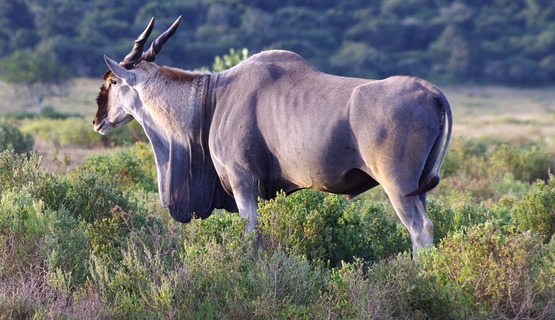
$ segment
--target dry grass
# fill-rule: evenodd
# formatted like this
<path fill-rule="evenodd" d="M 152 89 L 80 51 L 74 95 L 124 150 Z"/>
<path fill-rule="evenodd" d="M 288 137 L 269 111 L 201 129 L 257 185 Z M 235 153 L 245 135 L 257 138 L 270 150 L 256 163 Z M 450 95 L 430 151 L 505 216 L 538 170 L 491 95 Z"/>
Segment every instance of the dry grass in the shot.
<path fill-rule="evenodd" d="M 121 147 L 105 148 L 86 148 L 77 146 L 61 147 L 56 147 L 52 142 L 41 142 L 43 141 L 34 144 L 34 149 L 36 153 L 43 157 L 43 164 L 45 168 L 51 171 L 59 171 L 70 170 L 82 163 L 85 158 L 96 155 L 103 154 L 113 154 L 122 149 Z"/>

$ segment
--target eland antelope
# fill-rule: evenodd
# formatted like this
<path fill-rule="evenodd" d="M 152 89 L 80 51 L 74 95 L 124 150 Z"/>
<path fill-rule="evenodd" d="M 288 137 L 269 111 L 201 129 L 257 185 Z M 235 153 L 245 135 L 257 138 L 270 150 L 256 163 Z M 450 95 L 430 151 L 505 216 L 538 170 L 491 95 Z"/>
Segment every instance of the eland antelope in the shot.
<path fill-rule="evenodd" d="M 300 189 L 309 188 L 353 197 L 378 185 L 383 187 L 400 219 L 410 233 L 414 251 L 432 244 L 433 225 L 426 212 L 426 194 L 439 183 L 439 172 L 449 144 L 452 128 L 451 106 L 440 90 L 425 80 L 406 76 L 395 76 L 381 80 L 373 80 L 335 76 L 318 71 L 297 54 L 288 51 L 274 50 L 259 53 L 228 70 L 218 73 L 193 72 L 157 65 L 153 62 L 166 40 L 173 35 L 180 22 L 180 16 L 171 27 L 153 42 L 149 50 L 143 53 L 144 45 L 152 30 L 154 18 L 135 42 L 133 49 L 120 64 L 104 56 L 108 67 L 97 101 L 98 110 L 93 122 L 95 131 L 104 134 L 135 119 L 141 124 L 151 143 L 155 156 L 161 202 L 176 220 L 186 223 L 193 217 L 207 218 L 215 208 L 237 211 L 248 220 L 248 232 L 255 232 L 257 225 L 258 198 L 271 199 L 281 190 L 288 194 Z"/>

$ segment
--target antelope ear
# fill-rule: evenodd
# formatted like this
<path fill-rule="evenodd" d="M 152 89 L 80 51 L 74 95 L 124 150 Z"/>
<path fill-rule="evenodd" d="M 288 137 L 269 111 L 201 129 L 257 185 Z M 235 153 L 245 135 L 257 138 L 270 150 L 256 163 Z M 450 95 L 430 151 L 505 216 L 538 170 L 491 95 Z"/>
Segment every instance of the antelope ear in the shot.
<path fill-rule="evenodd" d="M 119 78 L 123 80 L 130 86 L 134 86 L 136 82 L 136 77 L 134 73 L 126 69 L 113 60 L 104 55 L 104 59 L 110 70 Z"/>

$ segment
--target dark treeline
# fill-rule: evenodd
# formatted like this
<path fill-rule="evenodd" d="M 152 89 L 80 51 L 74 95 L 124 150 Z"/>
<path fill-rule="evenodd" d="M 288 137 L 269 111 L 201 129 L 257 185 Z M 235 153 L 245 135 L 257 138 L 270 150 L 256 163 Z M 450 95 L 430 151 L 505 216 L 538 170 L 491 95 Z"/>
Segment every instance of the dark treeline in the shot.
<path fill-rule="evenodd" d="M 100 77 L 106 68 L 102 59 L 103 53 L 121 60 L 153 15 L 157 18 L 153 36 L 158 36 L 180 13 L 184 17 L 180 30 L 166 45 L 157 63 L 189 69 L 212 65 L 214 56 L 227 53 L 230 48 L 248 48 L 251 53 L 266 49 L 285 49 L 297 52 L 322 71 L 345 75 L 380 78 L 395 74 L 407 74 L 444 82 L 495 83 L 517 85 L 542 85 L 555 83 L 555 2 L 551 0 L 292 0 L 273 1 L 253 0 L 170 0 L 166 1 L 132 0 L 0 0 L 0 58 L 10 56 L 17 50 L 31 50 L 44 53 L 73 70 L 76 76 Z"/>

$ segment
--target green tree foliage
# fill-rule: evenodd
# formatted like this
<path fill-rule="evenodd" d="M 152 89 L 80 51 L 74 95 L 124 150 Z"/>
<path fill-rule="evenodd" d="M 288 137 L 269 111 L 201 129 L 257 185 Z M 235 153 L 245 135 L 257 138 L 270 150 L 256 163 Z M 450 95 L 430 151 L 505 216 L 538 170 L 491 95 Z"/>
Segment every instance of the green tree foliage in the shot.
<path fill-rule="evenodd" d="M 136 0 L 132 1 L 75 1 L 1 0 L 0 5 L 0 57 L 11 56 L 15 50 L 38 49 L 52 53 L 55 61 L 69 67 L 75 75 L 99 77 L 106 69 L 102 57 L 103 53 L 121 59 L 129 52 L 134 39 L 138 36 L 152 15 L 158 19 L 152 37 L 159 35 L 181 13 L 184 17 L 181 28 L 175 38 L 167 44 L 157 63 L 192 69 L 211 65 L 213 56 L 221 55 L 230 48 L 248 48 L 252 53 L 267 49 L 285 49 L 297 52 L 323 71 L 363 77 L 384 77 L 396 74 L 407 74 L 436 80 L 499 83 L 521 85 L 541 85 L 555 82 L 555 6 L 553 1 L 536 0 L 524 1 L 462 1 L 386 0 L 370 1 L 288 1 L 270 4 L 265 1 L 215 1 L 211 0 L 163 1 Z"/>
<path fill-rule="evenodd" d="M 12 52 L 20 48 L 25 48 L 32 47 L 39 39 L 36 34 L 36 30 L 32 13 L 30 11 L 28 6 L 24 0 L 0 0 L 0 57 L 8 55 Z"/>
<path fill-rule="evenodd" d="M 228 69 L 239 64 L 241 61 L 246 60 L 249 56 L 248 49 L 244 48 L 240 51 L 235 52 L 235 49 L 231 48 L 228 55 L 224 55 L 222 59 L 220 56 L 216 56 L 212 68 L 212 72 L 220 72 Z"/>

